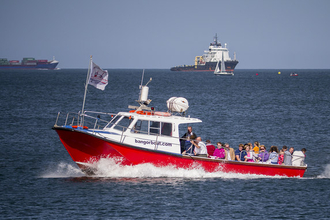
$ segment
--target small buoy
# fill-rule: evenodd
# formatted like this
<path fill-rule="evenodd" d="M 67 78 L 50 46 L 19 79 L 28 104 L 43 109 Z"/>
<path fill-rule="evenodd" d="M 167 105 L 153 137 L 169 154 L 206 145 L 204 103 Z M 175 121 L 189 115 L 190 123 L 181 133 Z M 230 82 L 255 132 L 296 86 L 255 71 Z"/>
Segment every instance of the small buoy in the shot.
<path fill-rule="evenodd" d="M 258 76 L 258 73 L 255 74 Z"/>
<path fill-rule="evenodd" d="M 281 74 L 281 72 L 278 72 L 278 74 Z"/>

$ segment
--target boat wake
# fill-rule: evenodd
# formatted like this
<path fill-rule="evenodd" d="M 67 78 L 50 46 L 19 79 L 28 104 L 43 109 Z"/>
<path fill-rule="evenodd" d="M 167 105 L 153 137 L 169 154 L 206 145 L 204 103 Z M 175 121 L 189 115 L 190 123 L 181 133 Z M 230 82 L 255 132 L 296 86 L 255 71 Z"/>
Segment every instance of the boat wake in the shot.
<path fill-rule="evenodd" d="M 317 178 L 325 179 L 330 178 L 330 164 L 327 164 L 325 167 L 324 171 L 319 175 L 318 174 Z"/>
<path fill-rule="evenodd" d="M 53 167 L 47 169 L 40 177 L 43 178 L 58 178 L 77 177 L 82 177 L 86 175 L 81 171 L 77 165 L 74 165 L 63 162 L 60 162 L 57 166 L 53 166 Z"/>
<path fill-rule="evenodd" d="M 269 176 L 252 174 L 248 174 L 226 173 L 220 171 L 212 173 L 206 172 L 204 169 L 196 167 L 192 167 L 189 169 L 178 168 L 171 166 L 157 167 L 151 164 L 127 165 L 122 165 L 115 159 L 107 158 L 109 159 L 102 159 L 92 165 L 96 170 L 94 175 L 89 176 L 85 174 L 80 170 L 78 166 L 62 162 L 56 167 L 54 167 L 45 172 L 46 173 L 40 176 L 43 178 L 57 178 L 80 177 L 107 178 L 173 178 L 196 179 L 214 178 L 229 179 L 249 179 L 272 178 L 287 178 L 289 177 L 277 176 Z M 330 164 L 329 166 L 329 172 L 330 170 Z"/>

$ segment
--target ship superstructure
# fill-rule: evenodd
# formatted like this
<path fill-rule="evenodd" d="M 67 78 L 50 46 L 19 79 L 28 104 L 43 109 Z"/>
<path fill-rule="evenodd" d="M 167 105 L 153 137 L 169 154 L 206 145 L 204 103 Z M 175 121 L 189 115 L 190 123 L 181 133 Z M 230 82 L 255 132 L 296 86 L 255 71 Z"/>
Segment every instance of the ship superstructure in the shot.
<path fill-rule="evenodd" d="M 234 59 L 230 59 L 229 51 L 226 42 L 224 47 L 222 47 L 221 43 L 218 41 L 217 34 L 216 34 L 213 41 L 210 45 L 208 50 L 204 51 L 204 55 L 195 57 L 195 64 L 193 65 L 188 65 L 176 66 L 171 68 L 171 71 L 214 71 L 219 61 L 223 60 L 225 65 L 225 68 L 219 66 L 220 69 L 225 69 L 226 72 L 233 72 L 235 67 L 238 63 L 238 60 L 236 60 L 236 55 L 234 52 Z"/>

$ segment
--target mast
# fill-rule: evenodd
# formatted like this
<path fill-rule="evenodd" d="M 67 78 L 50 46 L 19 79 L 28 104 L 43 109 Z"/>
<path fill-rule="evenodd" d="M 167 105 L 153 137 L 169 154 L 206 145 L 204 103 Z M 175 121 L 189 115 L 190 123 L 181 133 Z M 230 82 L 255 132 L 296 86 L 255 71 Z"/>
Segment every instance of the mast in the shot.
<path fill-rule="evenodd" d="M 222 73 L 226 72 L 224 60 L 224 54 L 222 50 L 222 54 L 221 67 L 221 73 Z"/>
<path fill-rule="evenodd" d="M 83 126 L 84 120 L 84 110 L 86 97 L 88 84 L 90 77 L 92 62 L 92 56 L 90 56 L 90 62 L 86 78 L 85 87 L 83 102 L 81 113 L 82 117 L 80 125 Z"/>

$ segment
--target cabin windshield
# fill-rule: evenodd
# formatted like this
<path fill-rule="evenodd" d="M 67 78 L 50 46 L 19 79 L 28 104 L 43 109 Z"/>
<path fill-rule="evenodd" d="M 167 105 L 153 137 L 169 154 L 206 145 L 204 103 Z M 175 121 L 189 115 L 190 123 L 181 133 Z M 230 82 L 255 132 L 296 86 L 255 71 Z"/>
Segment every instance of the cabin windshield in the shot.
<path fill-rule="evenodd" d="M 119 120 L 118 120 L 117 124 L 113 127 L 114 129 L 119 130 L 125 132 L 133 120 L 133 118 L 131 117 L 124 116 Z"/>
<path fill-rule="evenodd" d="M 112 127 L 115 123 L 116 125 L 116 122 L 122 117 L 119 115 L 117 115 L 104 127 L 108 128 Z"/>

